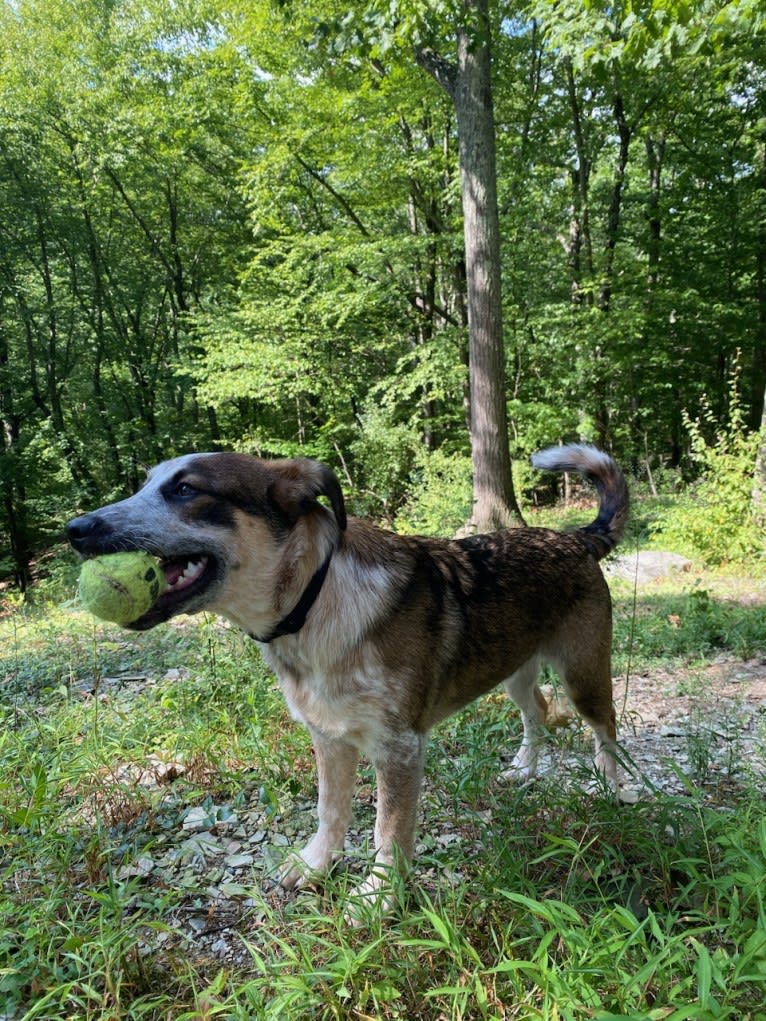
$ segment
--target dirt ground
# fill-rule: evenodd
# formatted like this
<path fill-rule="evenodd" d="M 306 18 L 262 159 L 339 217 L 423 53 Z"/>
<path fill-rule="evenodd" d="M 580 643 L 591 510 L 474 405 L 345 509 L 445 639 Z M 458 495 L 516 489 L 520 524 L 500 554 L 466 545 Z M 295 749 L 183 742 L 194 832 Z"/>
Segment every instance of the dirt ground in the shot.
<path fill-rule="evenodd" d="M 691 777 L 697 783 L 713 791 L 719 785 L 743 779 L 747 771 L 766 774 L 766 656 L 742 662 L 729 655 L 722 655 L 704 665 L 675 672 L 653 672 L 615 679 L 614 693 L 620 743 L 627 757 L 622 770 L 625 800 L 633 800 L 654 788 L 667 793 L 678 793 L 684 789 L 684 777 Z M 550 723 L 553 728 L 578 726 L 568 702 L 548 690 Z M 553 746 L 548 755 L 562 755 Z"/>

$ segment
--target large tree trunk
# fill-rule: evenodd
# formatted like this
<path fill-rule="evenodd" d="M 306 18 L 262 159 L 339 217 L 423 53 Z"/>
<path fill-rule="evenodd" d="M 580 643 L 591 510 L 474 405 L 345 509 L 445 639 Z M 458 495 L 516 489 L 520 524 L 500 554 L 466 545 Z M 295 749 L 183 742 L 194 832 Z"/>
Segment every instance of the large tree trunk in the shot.
<path fill-rule="evenodd" d="M 10 541 L 11 553 L 14 565 L 14 580 L 22 592 L 26 591 L 31 580 L 31 570 L 32 554 L 26 508 L 26 495 L 18 451 L 20 443 L 21 416 L 14 406 L 13 377 L 10 371 L 10 358 L 2 320 L 0 321 L 0 406 L 0 528 L 4 528 Z"/>
<path fill-rule="evenodd" d="M 418 51 L 417 60 L 447 91 L 455 106 L 459 148 L 468 302 L 470 411 L 474 509 L 467 531 L 484 531 L 512 526 L 523 521 L 513 490 L 508 434 L 505 386 L 505 363 L 501 297 L 500 238 L 497 196 L 494 116 L 491 85 L 490 38 L 487 0 L 466 0 L 466 19 L 458 32 L 457 64 L 450 63 L 431 51 Z"/>
<path fill-rule="evenodd" d="M 766 528 L 766 394 L 764 394 L 759 446 L 757 451 L 752 492 L 752 508 L 755 519 L 762 528 Z"/>

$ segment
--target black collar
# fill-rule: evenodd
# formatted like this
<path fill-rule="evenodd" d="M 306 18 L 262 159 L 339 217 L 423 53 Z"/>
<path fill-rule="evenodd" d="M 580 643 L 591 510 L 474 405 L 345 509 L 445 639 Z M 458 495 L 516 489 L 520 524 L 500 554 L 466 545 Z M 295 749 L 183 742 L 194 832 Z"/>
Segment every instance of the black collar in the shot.
<path fill-rule="evenodd" d="M 250 635 L 255 640 L 262 643 L 268 643 L 277 638 L 285 635 L 297 633 L 304 625 L 308 614 L 317 598 L 325 580 L 334 551 L 332 550 L 314 574 L 293 610 L 280 620 L 266 636 Z"/>

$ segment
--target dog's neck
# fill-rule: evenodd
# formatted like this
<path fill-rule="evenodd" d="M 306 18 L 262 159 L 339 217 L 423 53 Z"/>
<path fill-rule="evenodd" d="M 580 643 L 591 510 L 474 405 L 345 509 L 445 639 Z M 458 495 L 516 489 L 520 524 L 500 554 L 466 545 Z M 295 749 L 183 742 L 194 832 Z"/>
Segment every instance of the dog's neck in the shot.
<path fill-rule="evenodd" d="M 334 551 L 332 548 L 323 562 L 313 575 L 298 602 L 290 612 L 284 617 L 264 636 L 257 635 L 251 633 L 251 637 L 256 641 L 267 644 L 279 637 L 297 633 L 304 625 L 307 617 L 319 594 L 324 583 Z"/>

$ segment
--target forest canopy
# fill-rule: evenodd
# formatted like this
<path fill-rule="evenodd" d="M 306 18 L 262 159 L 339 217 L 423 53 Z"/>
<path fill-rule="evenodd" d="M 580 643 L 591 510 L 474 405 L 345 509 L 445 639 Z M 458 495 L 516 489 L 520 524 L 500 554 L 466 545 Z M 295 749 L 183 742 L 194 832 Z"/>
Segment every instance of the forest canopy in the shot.
<path fill-rule="evenodd" d="M 357 509 L 394 520 L 413 490 L 438 475 L 454 500 L 463 500 L 470 463 L 466 418 L 467 334 L 465 271 L 454 109 L 414 56 L 414 47 L 450 52 L 462 3 L 376 0 L 348 6 L 326 0 L 3 0 L 0 9 L 0 570 L 25 584 L 33 554 L 57 537 L 67 516 L 139 486 L 146 466 L 186 450 L 222 448 L 323 458 L 339 473 Z M 730 419 L 734 376 L 746 429 L 760 426 L 766 381 L 766 11 L 760 0 L 533 1 L 522 4 L 490 2 L 508 412 L 512 455 L 518 459 L 551 442 L 582 440 L 605 447 L 626 464 L 693 468 L 696 421 L 712 434 Z"/>

